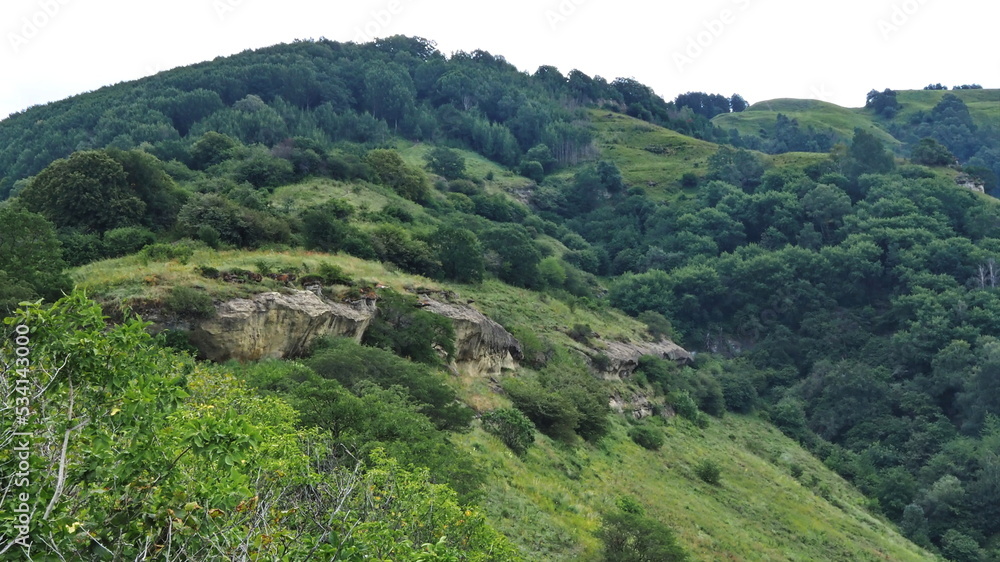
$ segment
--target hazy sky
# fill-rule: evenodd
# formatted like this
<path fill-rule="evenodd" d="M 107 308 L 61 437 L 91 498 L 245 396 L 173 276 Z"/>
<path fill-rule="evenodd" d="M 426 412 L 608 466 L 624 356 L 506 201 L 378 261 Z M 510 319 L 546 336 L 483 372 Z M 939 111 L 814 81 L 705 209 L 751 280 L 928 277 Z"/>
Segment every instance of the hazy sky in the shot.
<path fill-rule="evenodd" d="M 172 68 L 281 42 L 322 37 L 346 42 L 396 34 L 415 35 L 434 40 L 443 53 L 481 49 L 503 56 L 520 69 L 532 72 L 543 63 L 607 78 L 634 77 L 668 100 L 685 91 L 743 95 L 750 103 L 780 97 L 817 98 L 852 107 L 863 105 L 865 93 L 873 88 L 918 89 L 934 81 L 949 85 L 974 83 L 1000 89 L 999 1 L 993 0 L 730 0 L 642 2 L 635 0 L 561 0 L 481 2 L 450 0 L 281 0 L 0 0 L 0 117 L 27 107 Z"/>

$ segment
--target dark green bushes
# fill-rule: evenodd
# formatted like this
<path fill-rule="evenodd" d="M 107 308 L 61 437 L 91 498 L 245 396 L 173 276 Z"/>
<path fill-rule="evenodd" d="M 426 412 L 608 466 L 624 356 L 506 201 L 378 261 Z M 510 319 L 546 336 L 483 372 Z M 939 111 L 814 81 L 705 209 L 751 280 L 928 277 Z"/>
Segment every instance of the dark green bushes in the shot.
<path fill-rule="evenodd" d="M 181 286 L 173 287 L 163 303 L 166 310 L 179 316 L 194 318 L 209 318 L 215 315 L 216 311 L 211 296 L 194 288 Z"/>
<path fill-rule="evenodd" d="M 664 437 L 663 432 L 659 429 L 650 425 L 637 425 L 629 429 L 628 435 L 634 442 L 648 450 L 657 450 L 661 448 L 664 443 Z"/>
<path fill-rule="evenodd" d="M 365 384 L 375 384 L 382 388 L 401 387 L 417 403 L 422 405 L 422 409 L 437 427 L 444 429 L 460 429 L 467 428 L 472 418 L 472 411 L 458 401 L 455 392 L 445 384 L 444 377 L 427 366 L 407 361 L 388 351 L 359 345 L 348 339 L 341 338 L 324 342 L 304 363 L 324 378 L 336 380 L 356 393 Z"/>
<path fill-rule="evenodd" d="M 520 410 L 512 408 L 504 408 L 482 414 L 481 420 L 484 430 L 496 436 L 509 448 L 516 454 L 521 455 L 525 454 L 534 441 L 534 424 Z"/>

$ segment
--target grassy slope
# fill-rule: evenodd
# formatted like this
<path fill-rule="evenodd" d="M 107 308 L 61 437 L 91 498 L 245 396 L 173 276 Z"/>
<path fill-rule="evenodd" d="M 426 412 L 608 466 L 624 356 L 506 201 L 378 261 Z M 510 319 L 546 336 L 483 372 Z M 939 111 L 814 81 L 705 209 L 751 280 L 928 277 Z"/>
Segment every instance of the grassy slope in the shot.
<path fill-rule="evenodd" d="M 814 100 L 788 99 L 778 99 L 755 103 L 744 112 L 718 115 L 712 120 L 714 124 L 726 130 L 735 128 L 742 135 L 757 135 L 762 128 L 768 130 L 772 129 L 779 113 L 797 120 L 801 127 L 813 126 L 817 131 L 832 129 L 841 139 L 851 139 L 855 127 L 870 131 L 891 147 L 900 143 L 875 123 L 870 114 L 863 110 L 844 108 L 831 103 Z"/>
<path fill-rule="evenodd" d="M 667 443 L 659 453 L 647 452 L 626 438 L 627 422 L 617 417 L 612 436 L 595 445 L 565 446 L 542 436 L 524 460 L 514 457 L 494 438 L 477 429 L 454 439 L 478 457 L 491 475 L 483 504 L 497 526 L 514 540 L 531 560 L 597 560 L 600 544 L 592 534 L 599 526 L 601 512 L 612 508 L 617 497 L 629 494 L 639 499 L 649 513 L 674 527 L 682 544 L 699 560 L 918 560 L 931 558 L 902 539 L 891 527 L 862 509 L 864 498 L 796 444 L 759 419 L 731 415 L 703 430 L 677 418 L 668 422 Z M 220 251 L 198 251 L 187 263 L 144 263 L 136 256 L 104 261 L 73 270 L 73 277 L 95 297 L 154 298 L 176 284 L 201 286 L 219 298 L 252 289 L 203 279 L 194 272 L 194 264 L 252 269 L 262 259 L 277 268 L 290 266 L 316 268 L 321 261 L 334 262 L 355 278 L 377 280 L 397 288 L 412 286 L 449 289 L 474 300 L 483 311 L 509 325 L 523 326 L 548 339 L 568 346 L 570 340 L 562 332 L 575 323 L 588 323 L 605 339 L 641 339 L 643 326 L 613 310 L 574 309 L 542 295 L 491 281 L 477 287 L 442 284 L 351 257 L 303 251 Z M 491 391 L 489 380 L 461 377 L 454 380 L 465 399 L 479 410 L 508 404 L 506 398 Z M 723 470 L 722 485 L 714 488 L 697 479 L 692 468 L 705 457 L 719 463 Z M 798 482 L 788 474 L 793 463 L 804 470 Z M 258 290 L 270 289 L 266 282 Z"/>
<path fill-rule="evenodd" d="M 965 102 L 973 118 L 977 123 L 996 127 L 1000 126 L 1000 89 L 984 89 L 980 90 L 933 91 L 925 90 L 908 90 L 898 92 L 897 99 L 903 107 L 892 121 L 905 124 L 911 116 L 918 111 L 929 111 L 947 94 L 955 95 Z"/>
<path fill-rule="evenodd" d="M 595 130 L 595 136 L 602 158 L 614 160 L 621 170 L 626 183 L 646 187 L 649 195 L 657 199 L 672 199 L 680 190 L 679 183 L 682 176 L 689 172 L 702 176 L 707 171 L 707 159 L 719 148 L 716 144 L 700 140 L 621 114 L 596 109 L 588 111 Z"/>
<path fill-rule="evenodd" d="M 855 126 L 870 131 L 890 146 L 897 146 L 901 144 L 884 129 L 886 122 L 877 118 L 869 111 L 862 108 L 846 108 L 822 101 L 798 99 L 777 99 L 755 103 L 744 112 L 718 115 L 712 120 L 714 124 L 727 130 L 735 128 L 743 135 L 758 135 L 761 128 L 772 129 L 778 113 L 797 119 L 802 127 L 811 125 L 818 130 L 832 129 L 844 140 L 851 139 Z M 899 112 L 890 122 L 904 126 L 917 111 L 929 111 L 947 94 L 955 95 L 966 103 L 974 120 L 981 125 L 1000 127 L 1000 89 L 947 91 L 913 90 L 899 90 L 896 97 L 902 107 Z"/>

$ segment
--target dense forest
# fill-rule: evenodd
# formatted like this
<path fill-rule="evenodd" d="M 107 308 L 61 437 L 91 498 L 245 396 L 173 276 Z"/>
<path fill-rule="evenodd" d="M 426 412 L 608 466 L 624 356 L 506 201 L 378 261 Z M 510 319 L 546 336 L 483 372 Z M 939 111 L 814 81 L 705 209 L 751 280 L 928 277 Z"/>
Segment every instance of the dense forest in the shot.
<path fill-rule="evenodd" d="M 481 414 L 460 402 L 441 370 L 455 350 L 450 324 L 415 307 L 413 297 L 386 289 L 379 297 L 379 316 L 361 343 L 325 339 L 299 361 L 220 366 L 195 360 L 181 331 L 149 336 L 128 311 L 159 306 L 182 317 L 213 314 L 213 298 L 189 287 L 174 287 L 160 303 L 104 300 L 104 309 L 72 289 L 71 268 L 135 254 L 146 262 L 185 261 L 196 251 L 299 248 L 381 262 L 407 274 L 470 287 L 497 280 L 594 313 L 617 308 L 697 354 L 689 367 L 645 357 L 634 378 L 670 410 L 698 427 L 728 415 L 753 415 L 772 423 L 867 495 L 866 510 L 890 520 L 913 542 L 954 562 L 1000 560 L 1000 211 L 995 199 L 956 184 L 964 176 L 995 193 L 1000 166 L 1000 135 L 953 94 L 899 122 L 896 91 L 871 91 L 865 111 L 900 143 L 892 148 L 860 127 L 847 140 L 780 115 L 772 129 L 750 137 L 712 124 L 714 116 L 749 110 L 743 97 L 691 92 L 668 102 L 631 78 L 611 80 L 542 66 L 531 75 L 482 50 L 445 56 L 423 38 L 393 37 L 362 45 L 310 40 L 247 52 L 27 109 L 0 124 L 0 263 L 0 306 L 13 342 L 26 325 L 48 389 L 27 425 L 51 437 L 76 432 L 67 474 L 66 446 L 46 453 L 60 468 L 57 484 L 42 499 L 44 548 L 90 559 L 240 556 L 267 559 L 509 560 L 522 555 L 477 507 L 483 480 L 471 455 L 454 444 L 454 436 L 479 423 L 519 456 L 531 447 L 535 430 L 568 445 L 597 444 L 612 431 L 606 390 L 579 356 L 500 319 L 524 345 L 524 363 L 537 377 L 504 379 L 498 388 L 513 406 Z M 656 126 L 715 145 L 704 162 L 682 160 L 660 145 L 643 147 L 650 157 L 674 159 L 687 170 L 675 185 L 629 183 L 632 162 L 609 151 L 595 115 L 634 117 L 635 128 Z M 687 556 L 668 526 L 626 500 L 604 519 L 599 535 L 606 560 L 684 560 Z M 287 186 L 318 180 L 370 190 L 390 202 L 376 209 L 357 198 L 278 199 Z M 334 264 L 307 273 L 326 283 L 369 289 Z M 644 448 L 659 449 L 663 436 L 656 426 L 638 425 L 629 435 Z M 595 336 L 588 325 L 573 325 L 568 336 L 579 343 Z M 15 346 L 3 348 L 5 373 L 15 373 Z M 299 274 L 259 265 L 256 276 Z M 3 521 L 0 534 L 17 537 L 14 522 Z M 21 388 L 8 378 L 3 389 L 10 398 Z M 783 162 L 768 155 L 813 152 Z M 479 159 L 504 171 L 481 174 Z M 401 149 L 423 146 L 419 160 Z M 702 480 L 719 479 L 704 465 Z M 109 329 L 102 314 L 122 321 Z M 19 427 L 5 416 L 5 432 Z"/>

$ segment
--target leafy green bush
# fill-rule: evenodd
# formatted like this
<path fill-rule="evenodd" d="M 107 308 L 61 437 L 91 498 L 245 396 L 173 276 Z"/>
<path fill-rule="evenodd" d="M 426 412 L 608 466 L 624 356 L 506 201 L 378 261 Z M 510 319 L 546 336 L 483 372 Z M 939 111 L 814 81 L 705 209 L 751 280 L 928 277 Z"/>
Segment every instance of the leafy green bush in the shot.
<path fill-rule="evenodd" d="M 692 421 L 696 421 L 699 414 L 697 405 L 691 397 L 689 393 L 685 391 L 671 392 L 667 397 L 667 403 L 674 408 L 677 414 L 684 418 Z"/>
<path fill-rule="evenodd" d="M 211 296 L 206 293 L 190 287 L 178 286 L 173 287 L 163 303 L 166 310 L 178 316 L 194 318 L 209 318 L 214 316 L 216 312 Z"/>
<path fill-rule="evenodd" d="M 758 394 L 753 382 L 749 377 L 739 373 L 726 373 L 721 377 L 720 382 L 726 406 L 731 411 L 745 414 L 751 412 L 755 406 L 758 399 Z"/>
<path fill-rule="evenodd" d="M 714 485 L 719 485 L 721 480 L 721 469 L 717 462 L 710 459 L 703 459 L 695 468 L 695 473 L 700 479 L 709 484 Z"/>
<path fill-rule="evenodd" d="M 169 244 L 160 243 L 148 245 L 143 248 L 139 255 L 145 262 L 152 261 L 156 262 L 171 261 L 177 261 L 182 264 L 186 264 L 194 252 L 194 248 L 189 244 L 182 242 Z"/>
<path fill-rule="evenodd" d="M 331 285 L 337 284 L 342 285 L 353 285 L 353 279 L 342 268 L 335 264 L 328 262 L 324 262 L 320 264 L 317 274 L 321 279 L 324 284 Z"/>
<path fill-rule="evenodd" d="M 553 438 L 568 441 L 572 440 L 575 428 L 579 422 L 580 416 L 579 412 L 570 400 L 561 394 L 551 392 L 536 382 L 513 378 L 503 381 L 502 386 L 516 407 L 532 421 L 539 430 Z"/>
<path fill-rule="evenodd" d="M 422 407 L 424 412 L 439 428 L 454 429 L 468 428 L 473 415 L 469 408 L 457 401 L 457 395 L 446 383 L 442 375 L 423 365 L 404 360 L 385 350 L 362 346 L 347 338 L 337 338 L 318 343 L 312 356 L 302 362 L 324 378 L 336 380 L 349 389 L 356 391 L 366 383 L 373 383 L 383 388 L 401 387 Z"/>
<path fill-rule="evenodd" d="M 605 514 L 602 518 L 602 524 L 597 534 L 604 544 L 603 554 L 605 562 L 635 562 L 639 561 L 660 562 L 682 562 L 688 560 L 688 556 L 677 542 L 673 532 L 668 526 L 650 517 L 641 514 L 622 511 L 615 513 Z"/>
<path fill-rule="evenodd" d="M 516 454 L 521 455 L 525 454 L 534 441 L 534 424 L 520 410 L 513 408 L 505 408 L 491 411 L 482 415 L 481 420 L 484 430 L 496 436 Z"/>
<path fill-rule="evenodd" d="M 103 236 L 105 255 L 112 258 L 128 255 L 137 252 L 145 246 L 155 242 L 155 236 L 153 232 L 146 228 L 142 227 L 121 227 L 105 232 Z"/>
<path fill-rule="evenodd" d="M 664 443 L 664 436 L 662 431 L 655 427 L 648 425 L 639 425 L 629 429 L 628 435 L 637 444 L 649 450 L 659 450 Z"/>
<path fill-rule="evenodd" d="M 419 309 L 415 297 L 388 290 L 381 293 L 378 305 L 378 312 L 363 336 L 363 344 L 389 350 L 401 357 L 431 365 L 439 365 L 442 361 L 436 349 L 442 349 L 449 360 L 455 355 L 455 331 L 450 319 Z"/>

